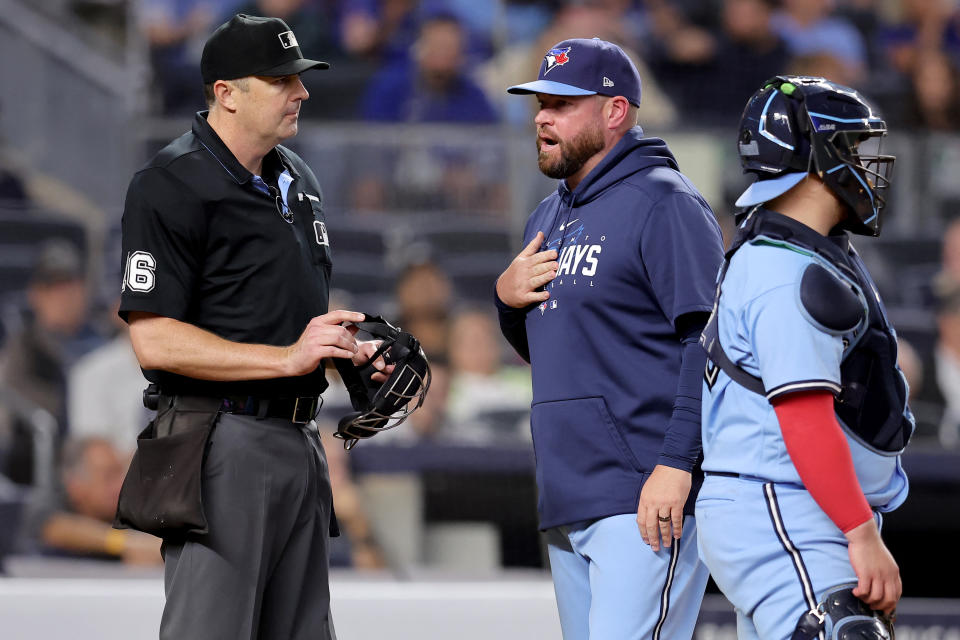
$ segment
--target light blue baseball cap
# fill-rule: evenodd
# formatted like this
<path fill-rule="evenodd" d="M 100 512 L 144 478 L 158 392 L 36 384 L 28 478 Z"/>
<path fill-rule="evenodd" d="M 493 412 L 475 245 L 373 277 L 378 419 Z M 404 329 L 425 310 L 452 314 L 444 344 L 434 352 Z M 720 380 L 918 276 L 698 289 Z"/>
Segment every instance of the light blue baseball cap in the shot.
<path fill-rule="evenodd" d="M 735 202 L 736 207 L 746 207 L 758 205 L 773 199 L 785 193 L 798 184 L 809 174 L 805 172 L 791 172 L 776 178 L 759 180 L 751 184 Z"/>

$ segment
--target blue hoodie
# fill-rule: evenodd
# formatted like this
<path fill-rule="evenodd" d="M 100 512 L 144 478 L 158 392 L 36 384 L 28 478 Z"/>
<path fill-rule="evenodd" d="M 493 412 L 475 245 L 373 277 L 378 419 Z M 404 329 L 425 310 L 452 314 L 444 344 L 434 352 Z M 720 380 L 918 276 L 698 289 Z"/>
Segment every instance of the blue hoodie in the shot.
<path fill-rule="evenodd" d="M 685 314 L 711 311 L 715 282 L 723 251 L 720 231 L 708 203 L 682 174 L 666 144 L 658 138 L 644 138 L 640 127 L 633 127 L 571 193 L 562 180 L 556 193 L 543 200 L 527 221 L 524 246 L 541 230 L 548 249 L 558 249 L 560 266 L 546 303 L 515 310 L 497 300 L 503 334 L 522 357 L 532 363 L 533 397 L 531 424 L 536 456 L 541 528 L 635 512 L 644 481 L 658 463 L 693 472 L 700 458 L 700 385 L 703 368 L 681 378 L 681 364 L 688 352 L 705 361 L 694 340 L 686 352 L 676 321 Z"/>

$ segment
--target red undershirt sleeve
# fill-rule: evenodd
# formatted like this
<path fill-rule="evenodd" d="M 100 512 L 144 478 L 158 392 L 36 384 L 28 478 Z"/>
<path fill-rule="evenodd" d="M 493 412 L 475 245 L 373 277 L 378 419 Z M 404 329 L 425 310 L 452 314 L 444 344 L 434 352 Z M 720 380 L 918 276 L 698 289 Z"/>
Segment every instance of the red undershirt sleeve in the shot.
<path fill-rule="evenodd" d="M 860 487 L 855 472 L 848 444 L 835 415 L 833 395 L 828 391 L 811 391 L 786 394 L 772 400 L 789 455 L 804 485 L 817 503 L 844 534 L 870 519 L 872 512 Z"/>

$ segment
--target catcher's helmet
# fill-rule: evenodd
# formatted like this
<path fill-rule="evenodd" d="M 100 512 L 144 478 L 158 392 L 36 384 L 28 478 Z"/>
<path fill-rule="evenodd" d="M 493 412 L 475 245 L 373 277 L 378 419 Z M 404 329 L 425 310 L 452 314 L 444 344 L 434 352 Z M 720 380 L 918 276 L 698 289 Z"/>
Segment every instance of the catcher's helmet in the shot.
<path fill-rule="evenodd" d="M 391 325 L 380 317 L 365 315 L 364 321 L 355 323 L 359 330 L 382 341 L 377 350 L 365 364 L 355 367 L 349 359 L 335 358 L 334 363 L 350 395 L 354 410 L 340 419 L 335 437 L 345 440 L 344 446 L 348 451 L 361 439 L 369 438 L 380 432 L 397 426 L 422 404 L 430 385 L 431 373 L 428 361 L 418 341 L 413 335 Z M 381 356 L 387 364 L 392 364 L 396 367 L 383 384 L 372 381 L 371 376 L 376 372 L 372 363 Z"/>
<path fill-rule="evenodd" d="M 809 173 L 816 174 L 851 211 L 841 225 L 856 234 L 879 236 L 881 224 L 880 214 L 886 203 L 885 197 L 894 160 L 890 155 L 869 154 L 865 142 L 874 138 L 878 149 L 879 139 L 887 133 L 886 124 L 856 90 L 817 77 L 795 76 L 778 76 L 766 82 L 750 99 L 741 118 L 738 148 L 743 170 L 759 177 L 739 198 L 735 204 L 742 207 L 757 205 L 781 195 L 800 182 Z"/>

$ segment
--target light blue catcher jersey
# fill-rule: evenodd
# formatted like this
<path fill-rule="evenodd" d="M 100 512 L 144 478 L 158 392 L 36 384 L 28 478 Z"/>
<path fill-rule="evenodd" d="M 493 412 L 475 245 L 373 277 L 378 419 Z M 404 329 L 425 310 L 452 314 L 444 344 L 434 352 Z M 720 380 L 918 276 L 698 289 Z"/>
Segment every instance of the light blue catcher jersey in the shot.
<path fill-rule="evenodd" d="M 734 473 L 767 481 L 801 484 L 801 480 L 789 456 L 771 400 L 780 395 L 796 391 L 820 389 L 839 394 L 841 387 L 841 368 L 845 347 L 858 339 L 854 333 L 843 335 L 834 333 L 811 318 L 800 301 L 800 284 L 805 269 L 815 261 L 826 267 L 830 263 L 807 252 L 771 244 L 759 237 L 741 246 L 731 258 L 716 310 L 720 344 L 730 360 L 749 374 L 761 378 L 767 397 L 753 392 L 729 378 L 726 373 L 709 365 L 703 389 L 702 434 L 705 472 Z M 907 496 L 907 482 L 897 454 L 876 451 L 844 428 L 860 484 L 870 505 L 882 511 L 895 509 Z"/>

